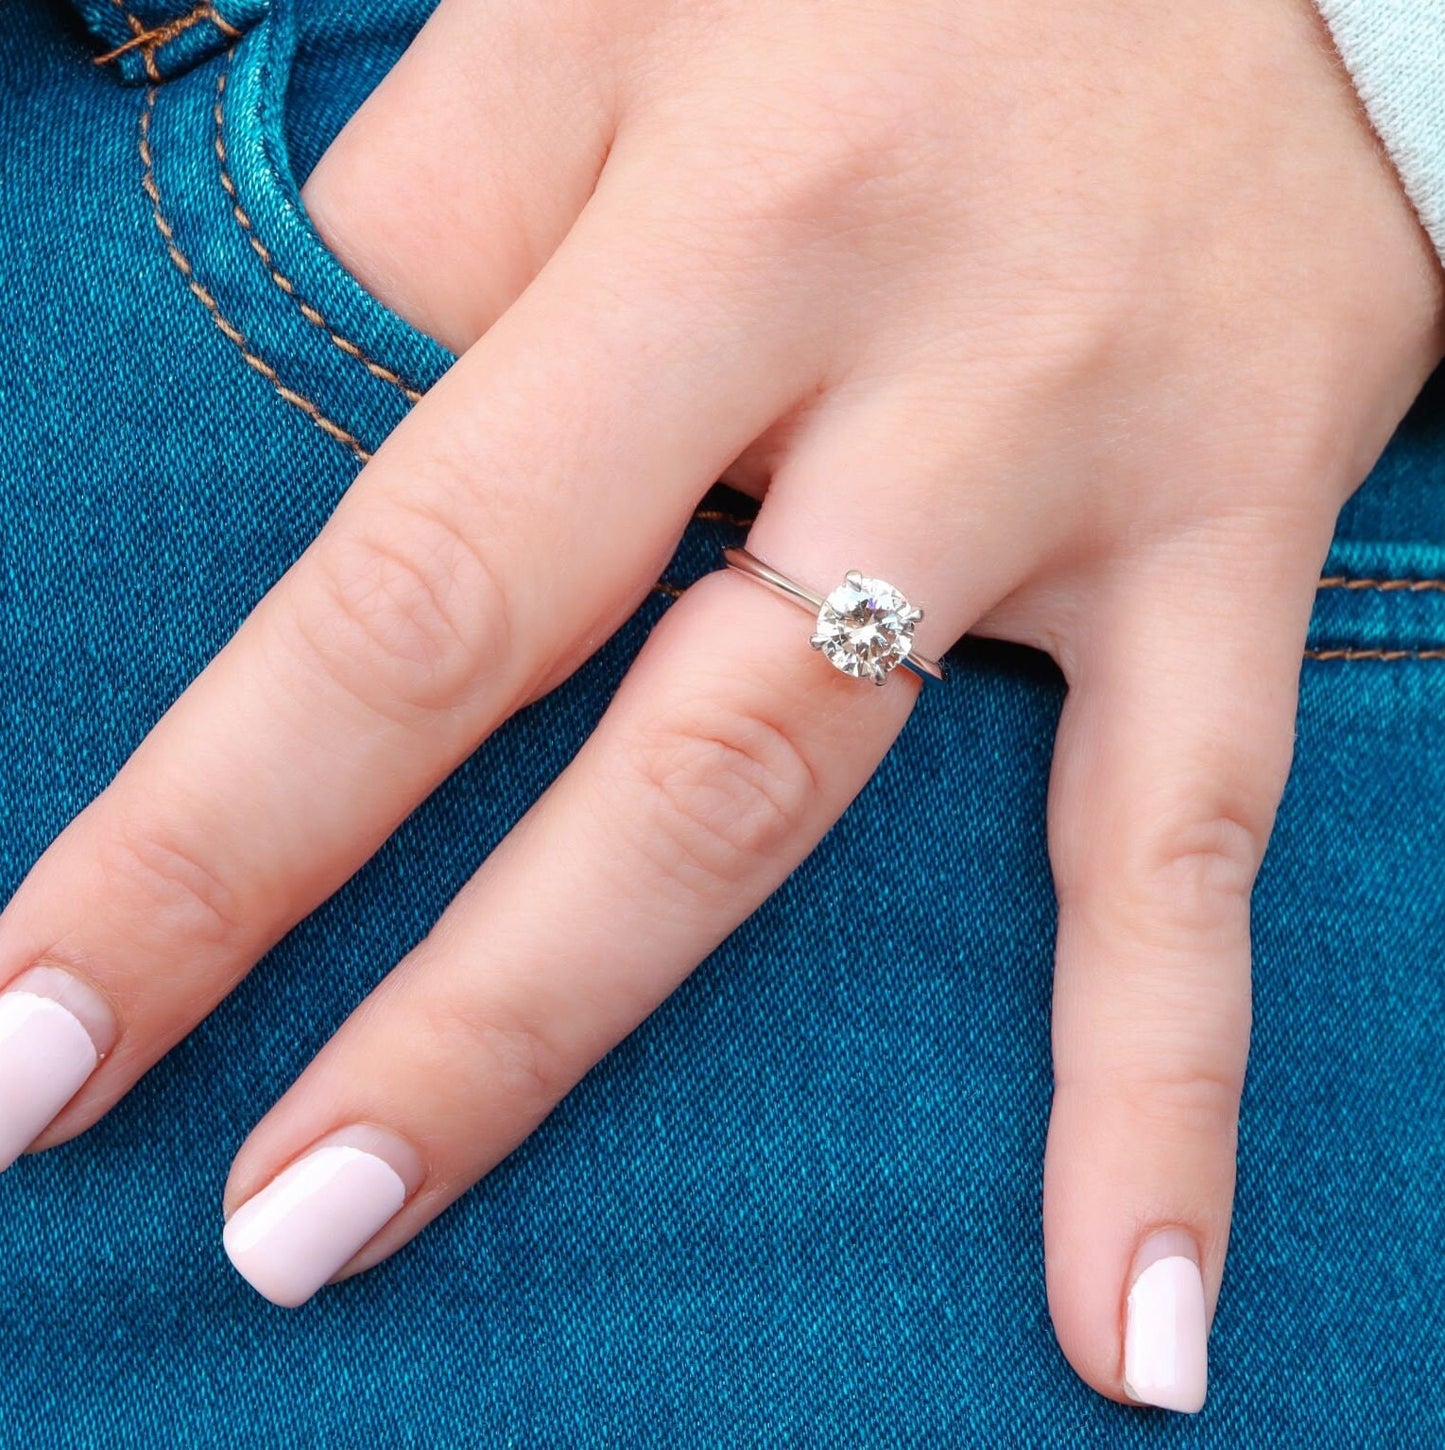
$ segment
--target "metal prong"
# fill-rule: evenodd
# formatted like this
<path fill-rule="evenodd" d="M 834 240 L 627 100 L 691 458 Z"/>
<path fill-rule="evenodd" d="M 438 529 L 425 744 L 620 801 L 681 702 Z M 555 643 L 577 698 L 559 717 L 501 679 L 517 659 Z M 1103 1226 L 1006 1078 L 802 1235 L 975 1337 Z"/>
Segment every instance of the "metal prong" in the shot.
<path fill-rule="evenodd" d="M 854 569 L 847 572 L 845 576 L 845 582 L 851 586 L 856 588 L 861 587 L 862 581 L 862 576 L 859 570 Z"/>
<path fill-rule="evenodd" d="M 827 641 L 826 637 L 820 634 L 814 634 L 810 639 L 810 645 L 815 649 L 822 649 Z"/>

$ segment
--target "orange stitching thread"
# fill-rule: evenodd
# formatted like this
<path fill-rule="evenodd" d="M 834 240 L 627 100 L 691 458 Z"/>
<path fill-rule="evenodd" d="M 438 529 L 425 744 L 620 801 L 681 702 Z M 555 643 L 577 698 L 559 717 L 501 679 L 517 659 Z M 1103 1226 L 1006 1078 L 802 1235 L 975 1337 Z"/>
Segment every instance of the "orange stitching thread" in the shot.
<path fill-rule="evenodd" d="M 153 52 L 202 20 L 210 20 L 222 34 L 233 40 L 239 38 L 240 32 L 219 16 L 209 0 L 203 0 L 189 14 L 150 30 L 145 30 L 140 21 L 133 16 L 127 15 L 133 30 L 132 38 L 108 52 L 93 58 L 93 64 L 104 65 L 139 47 L 145 54 L 148 75 L 154 80 L 160 77 L 150 74 L 154 66 Z"/>
<path fill-rule="evenodd" d="M 707 510 L 699 509 L 694 512 L 693 519 L 700 521 L 722 523 L 744 529 L 750 528 L 754 520 L 741 516 L 717 510 Z"/>
<path fill-rule="evenodd" d="M 191 263 L 175 242 L 173 230 L 162 211 L 159 189 L 155 180 L 149 134 L 158 88 L 148 87 L 140 125 L 139 152 L 144 166 L 143 187 L 152 205 L 152 216 L 171 260 L 183 277 L 189 289 L 209 312 L 219 329 L 237 348 L 246 363 L 268 380 L 283 399 L 307 415 L 326 434 L 351 450 L 362 463 L 369 461 L 371 455 L 356 438 L 328 417 L 310 400 L 284 384 L 274 368 L 252 352 L 244 334 L 225 317 L 213 296 L 194 276 Z"/>
<path fill-rule="evenodd" d="M 145 26 L 140 20 L 124 8 L 122 0 L 111 0 L 113 7 L 124 16 L 131 28 L 133 34 L 138 35 L 144 32 Z"/>
<path fill-rule="evenodd" d="M 1341 647 L 1328 649 L 1307 649 L 1304 653 L 1305 658 L 1318 661 L 1341 662 L 1375 661 L 1380 662 L 1423 661 L 1445 661 L 1445 648 L 1415 649 L 1389 649 L 1354 647 Z M 1445 592 L 1445 579 L 1425 578 L 1356 578 L 1338 575 L 1321 578 L 1319 590 L 1340 589 L 1351 591 L 1375 591 L 1385 593 Z"/>
<path fill-rule="evenodd" d="M 677 586 L 660 580 L 652 585 L 651 592 L 658 593 L 674 600 L 681 598 L 685 590 Z"/>
<path fill-rule="evenodd" d="M 1321 579 L 1319 589 L 1344 589 L 1348 591 L 1369 590 L 1383 592 L 1445 592 L 1445 579 L 1400 579 L 1352 578 L 1345 576 L 1330 576 Z"/>
<path fill-rule="evenodd" d="M 234 41 L 240 39 L 242 32 L 223 19 L 212 5 L 207 4 L 205 8 L 208 13 L 208 17 L 226 37 Z"/>
<path fill-rule="evenodd" d="M 1393 649 L 1337 648 L 1322 650 L 1307 649 L 1304 653 L 1305 658 L 1318 661 L 1350 662 L 1361 661 L 1395 662 L 1400 661 L 1445 661 L 1445 648 L 1419 649 Z"/>
<path fill-rule="evenodd" d="M 124 16 L 132 31 L 133 36 L 141 36 L 145 30 L 145 25 L 137 17 L 126 10 L 121 0 L 112 0 L 113 7 Z M 143 46 L 142 51 L 144 65 L 148 79 L 158 83 L 162 78 L 155 62 L 153 50 Z"/>
<path fill-rule="evenodd" d="M 227 168 L 222 101 L 227 81 L 227 70 L 218 79 L 214 109 L 216 128 L 214 146 L 219 163 L 221 184 L 231 201 L 233 214 L 275 285 L 295 302 L 302 316 L 325 334 L 343 354 L 359 362 L 373 375 L 397 388 L 413 404 L 421 400 L 422 394 L 393 371 L 369 358 L 359 346 L 333 329 L 319 311 L 299 296 L 293 283 L 276 267 L 268 249 L 256 233 L 252 221 L 239 202 L 237 190 Z"/>

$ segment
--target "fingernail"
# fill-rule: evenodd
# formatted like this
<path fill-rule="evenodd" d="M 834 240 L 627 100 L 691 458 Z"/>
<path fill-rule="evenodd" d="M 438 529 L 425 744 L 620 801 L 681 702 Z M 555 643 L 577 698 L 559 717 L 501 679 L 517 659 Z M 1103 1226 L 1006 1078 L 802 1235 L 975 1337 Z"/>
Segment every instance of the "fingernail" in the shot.
<path fill-rule="evenodd" d="M 75 1003 L 77 993 L 95 995 L 75 979 L 52 968 L 35 968 L 19 976 L 0 996 L 0 1171 L 10 1166 L 64 1108 L 96 1068 L 101 1056 L 95 1038 L 79 1014 L 94 1015 Z M 65 996 L 70 1007 L 56 998 Z"/>
<path fill-rule="evenodd" d="M 1204 1404 L 1207 1387 L 1207 1316 L 1202 1278 L 1193 1239 L 1181 1229 L 1170 1229 L 1150 1237 L 1135 1256 L 1135 1276 L 1128 1294 L 1125 1345 L 1124 1390 L 1134 1401 L 1186 1413 L 1197 1413 Z"/>
<path fill-rule="evenodd" d="M 400 1210 L 408 1195 L 406 1183 L 396 1169 L 383 1158 L 346 1142 L 333 1142 L 310 1150 L 235 1211 L 225 1226 L 222 1240 L 233 1265 L 259 1293 L 285 1308 L 301 1306 L 339 1270 Z"/>

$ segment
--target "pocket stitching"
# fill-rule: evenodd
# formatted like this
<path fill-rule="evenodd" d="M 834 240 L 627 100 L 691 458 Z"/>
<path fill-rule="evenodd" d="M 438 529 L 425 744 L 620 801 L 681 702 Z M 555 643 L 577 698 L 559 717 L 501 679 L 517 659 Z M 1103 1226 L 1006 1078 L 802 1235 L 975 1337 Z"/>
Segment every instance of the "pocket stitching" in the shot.
<path fill-rule="evenodd" d="M 1384 593 L 1399 592 L 1417 593 L 1424 592 L 1445 592 L 1445 579 L 1433 578 L 1357 578 L 1341 575 L 1323 577 L 1318 585 L 1319 590 L 1338 589 L 1353 591 L 1371 590 Z"/>
<path fill-rule="evenodd" d="M 394 387 L 412 404 L 419 402 L 424 394 L 391 369 L 369 357 L 358 344 L 332 328 L 320 311 L 301 297 L 291 279 L 277 268 L 269 250 L 257 234 L 252 220 L 241 204 L 235 184 L 229 173 L 225 143 L 223 100 L 234 49 L 227 53 L 226 63 L 217 81 L 214 115 L 216 127 L 214 145 L 219 164 L 220 182 L 230 201 L 232 214 L 274 285 L 293 301 L 304 319 L 323 333 L 340 352 L 361 364 L 372 375 Z"/>
<path fill-rule="evenodd" d="M 1347 646 L 1325 649 L 1305 649 L 1304 658 L 1315 661 L 1348 663 L 1370 661 L 1387 663 L 1445 661 L 1445 648 L 1415 649 L 1388 649 L 1351 647 Z"/>
<path fill-rule="evenodd" d="M 226 317 L 213 296 L 196 278 L 189 259 L 176 243 L 173 229 L 163 212 L 159 188 L 155 179 L 150 140 L 151 121 L 159 88 L 151 85 L 147 90 L 140 121 L 138 149 L 144 169 L 142 186 L 151 203 L 152 217 L 171 260 L 192 293 L 206 308 L 219 329 L 238 350 L 244 361 L 270 383 L 282 399 L 309 417 L 328 436 L 349 449 L 364 465 L 372 455 L 352 434 L 329 417 L 311 400 L 285 384 L 274 367 L 253 352 L 243 332 Z"/>

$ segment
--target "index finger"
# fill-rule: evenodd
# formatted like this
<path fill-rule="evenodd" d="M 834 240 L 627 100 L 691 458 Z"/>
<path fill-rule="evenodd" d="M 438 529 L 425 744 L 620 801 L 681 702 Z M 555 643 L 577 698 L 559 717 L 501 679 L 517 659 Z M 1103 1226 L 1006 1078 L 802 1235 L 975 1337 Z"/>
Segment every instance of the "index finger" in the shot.
<path fill-rule="evenodd" d="M 62 970 L 85 1001 L 102 1061 L 40 1142 L 49 1145 L 88 1126 L 234 985 L 263 951 L 358 868 L 420 800 L 517 706 L 563 677 L 623 620 L 661 571 L 697 498 L 788 403 L 807 370 L 800 335 L 765 321 L 759 289 L 743 290 L 716 248 L 703 259 L 643 222 L 627 183 L 600 192 L 527 292 L 414 411 L 359 477 L 321 534 L 148 736 L 110 786 L 52 844 L 0 916 L 0 984 L 41 963 Z M 34 1081 L 8 1106 L 10 1158 L 33 1140 L 76 1086 Z"/>

